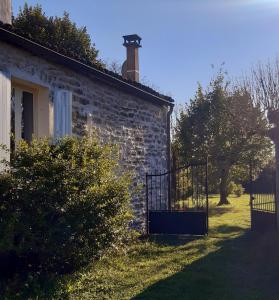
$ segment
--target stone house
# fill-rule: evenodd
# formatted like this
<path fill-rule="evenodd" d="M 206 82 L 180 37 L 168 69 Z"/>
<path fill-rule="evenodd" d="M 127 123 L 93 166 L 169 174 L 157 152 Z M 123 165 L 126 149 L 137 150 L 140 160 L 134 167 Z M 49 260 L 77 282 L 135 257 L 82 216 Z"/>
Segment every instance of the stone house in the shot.
<path fill-rule="evenodd" d="M 127 49 L 127 58 L 122 69 L 122 76 L 100 68 L 94 65 L 88 65 L 64 53 L 59 53 L 43 45 L 39 44 L 16 31 L 11 24 L 11 0 L 1 0 L 0 5 L 0 77 L 0 143 L 10 147 L 10 132 L 14 134 L 16 143 L 22 138 L 29 141 L 34 137 L 61 137 L 67 135 L 74 135 L 81 136 L 88 130 L 95 130 L 101 141 L 118 144 L 121 152 L 121 165 L 126 170 L 131 170 L 134 175 L 134 185 L 145 186 L 145 174 L 153 170 L 165 170 L 169 168 L 170 146 L 170 117 L 174 103 L 171 98 L 160 94 L 153 90 L 139 83 L 139 66 L 138 51 L 141 46 L 141 38 L 136 35 L 124 36 L 124 45 Z M 133 205 L 139 228 L 143 230 L 145 223 L 146 204 L 144 187 L 138 195 L 134 196 Z M 2 150 L 0 154 L 2 158 L 6 155 Z"/>

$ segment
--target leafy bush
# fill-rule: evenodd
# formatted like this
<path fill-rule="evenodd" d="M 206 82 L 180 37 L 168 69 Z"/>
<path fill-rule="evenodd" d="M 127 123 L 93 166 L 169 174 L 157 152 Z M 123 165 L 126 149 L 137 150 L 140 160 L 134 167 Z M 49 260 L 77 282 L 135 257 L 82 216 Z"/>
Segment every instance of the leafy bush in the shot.
<path fill-rule="evenodd" d="M 230 181 L 227 186 L 227 195 L 225 196 L 228 196 L 233 193 L 234 188 L 235 184 L 234 182 Z"/>
<path fill-rule="evenodd" d="M 232 181 L 228 184 L 227 191 L 227 196 L 231 194 L 233 194 L 237 197 L 239 197 L 244 193 L 244 189 L 241 184 L 237 184 Z"/>
<path fill-rule="evenodd" d="M 87 138 L 64 138 L 51 145 L 48 140 L 34 140 L 30 146 L 25 142 L 21 142 L 13 156 L 9 171 L 0 175 L 0 193 L 1 197 L 0 214 L 0 254 L 9 254 L 13 261 L 15 257 L 25 266 L 46 271 L 65 272 L 82 265 L 91 258 L 98 257 L 113 247 L 116 248 L 124 244 L 129 235 L 129 226 L 132 216 L 130 210 L 130 182 L 127 175 L 120 175 L 117 163 L 117 152 L 107 145 L 101 147 L 96 140 Z"/>
<path fill-rule="evenodd" d="M 239 196 L 243 195 L 244 191 L 244 189 L 242 185 L 240 184 L 235 184 L 235 187 L 233 192 L 236 197 L 241 197 Z"/>

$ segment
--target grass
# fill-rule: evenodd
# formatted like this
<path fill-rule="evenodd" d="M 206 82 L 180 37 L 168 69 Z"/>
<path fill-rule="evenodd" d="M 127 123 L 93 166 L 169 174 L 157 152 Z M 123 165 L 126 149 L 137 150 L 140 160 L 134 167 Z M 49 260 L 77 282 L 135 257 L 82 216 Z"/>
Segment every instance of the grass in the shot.
<path fill-rule="evenodd" d="M 254 234 L 250 230 L 249 198 L 247 194 L 239 198 L 230 198 L 231 205 L 222 207 L 216 207 L 217 197 L 210 198 L 210 217 L 209 221 L 210 231 L 209 236 L 200 238 L 174 237 L 158 237 L 135 246 L 127 255 L 122 255 L 118 257 L 106 258 L 91 266 L 70 280 L 67 287 L 70 299 L 145 299 L 159 300 L 168 299 L 191 299 L 195 300 L 204 299 L 224 300 L 229 299 L 279 299 L 279 239 L 277 233 L 261 234 Z"/>
<path fill-rule="evenodd" d="M 150 240 L 139 243 L 131 248 L 128 254 L 105 258 L 77 273 L 63 278 L 64 286 L 62 299 L 78 300 L 83 299 L 111 299 L 115 300 L 136 299 L 153 300 L 176 299 L 206 300 L 259 299 L 266 300 L 279 299 L 279 235 L 275 233 L 261 234 L 251 233 L 250 227 L 249 196 L 245 195 L 240 198 L 230 198 L 231 205 L 221 207 L 217 207 L 217 197 L 211 197 L 210 202 L 210 217 L 209 221 L 210 231 L 208 236 L 199 238 L 181 237 L 154 237 Z M 57 299 L 55 296 L 46 299 Z"/>

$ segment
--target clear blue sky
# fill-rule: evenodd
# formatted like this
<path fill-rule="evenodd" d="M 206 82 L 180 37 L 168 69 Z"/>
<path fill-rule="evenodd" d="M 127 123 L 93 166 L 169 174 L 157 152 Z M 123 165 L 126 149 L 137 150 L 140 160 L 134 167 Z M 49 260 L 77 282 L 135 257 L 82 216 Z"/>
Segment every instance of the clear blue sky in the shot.
<path fill-rule="evenodd" d="M 163 92 L 169 94 L 179 103 L 187 102 L 194 94 L 199 80 L 204 86 L 209 82 L 215 72 L 211 67 L 211 63 L 218 68 L 225 61 L 225 68 L 231 76 L 238 76 L 250 68 L 252 64 L 260 60 L 272 59 L 278 55 L 279 49 L 279 0 L 27 0 L 28 4 L 41 4 L 48 15 L 62 15 L 65 10 L 69 12 L 71 19 L 79 25 L 85 25 L 100 52 L 100 58 L 106 61 L 116 61 L 123 62 L 125 58 L 125 50 L 122 44 L 122 35 L 137 33 L 143 38 L 143 47 L 140 51 L 140 75 L 156 86 Z M 13 0 L 14 15 L 18 13 L 18 8 L 24 4 L 25 0 Z"/>

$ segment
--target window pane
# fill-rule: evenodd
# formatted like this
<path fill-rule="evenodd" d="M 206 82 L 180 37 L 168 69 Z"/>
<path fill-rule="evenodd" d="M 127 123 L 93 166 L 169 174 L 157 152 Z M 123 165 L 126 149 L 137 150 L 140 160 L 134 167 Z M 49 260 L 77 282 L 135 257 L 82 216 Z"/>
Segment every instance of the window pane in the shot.
<path fill-rule="evenodd" d="M 29 144 L 32 140 L 32 136 L 34 131 L 33 110 L 33 94 L 27 92 L 23 92 L 22 104 L 23 108 L 22 117 L 22 138 L 28 142 Z"/>

